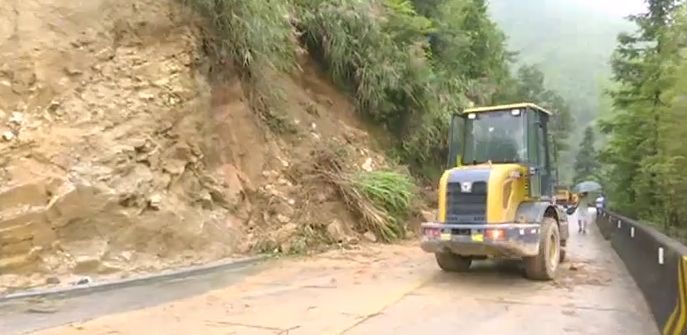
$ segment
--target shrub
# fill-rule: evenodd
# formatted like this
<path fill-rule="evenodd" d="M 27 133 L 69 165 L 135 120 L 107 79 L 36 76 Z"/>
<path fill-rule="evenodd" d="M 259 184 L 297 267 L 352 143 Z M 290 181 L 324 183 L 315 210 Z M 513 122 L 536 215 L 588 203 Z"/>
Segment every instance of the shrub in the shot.
<path fill-rule="evenodd" d="M 405 220 L 410 212 L 414 191 L 414 185 L 411 178 L 407 175 L 392 171 L 354 171 L 344 164 L 346 155 L 341 152 L 328 149 L 320 150 L 316 154 L 315 170 L 318 176 L 337 187 L 339 193 L 350 210 L 361 218 L 355 228 L 361 232 L 371 231 L 380 241 L 389 242 L 405 237 Z"/>
<path fill-rule="evenodd" d="M 302 32 L 304 42 L 312 54 L 316 55 L 334 80 L 351 91 L 357 103 L 358 110 L 374 122 L 383 126 L 396 136 L 400 156 L 404 162 L 409 164 L 414 172 L 424 172 L 439 169 L 445 157 L 449 114 L 460 110 L 467 102 L 464 96 L 467 82 L 454 71 L 448 71 L 446 64 L 438 66 L 442 59 L 433 59 L 429 42 L 436 33 L 435 25 L 429 18 L 418 14 L 409 0 L 372 0 L 368 1 L 340 0 L 327 1 L 317 0 L 299 0 L 297 28 Z M 443 31 L 450 29 L 437 24 Z M 446 52 L 442 51 L 441 57 L 448 57 Z"/>
<path fill-rule="evenodd" d="M 272 0 L 180 0 L 186 5 L 192 8 L 206 20 L 208 27 L 211 31 L 212 41 L 205 46 L 210 54 L 220 60 L 231 60 L 247 77 L 257 79 L 263 77 L 265 68 L 284 70 L 290 69 L 294 63 L 294 44 L 292 40 L 293 30 L 288 19 L 290 7 L 288 1 Z"/>

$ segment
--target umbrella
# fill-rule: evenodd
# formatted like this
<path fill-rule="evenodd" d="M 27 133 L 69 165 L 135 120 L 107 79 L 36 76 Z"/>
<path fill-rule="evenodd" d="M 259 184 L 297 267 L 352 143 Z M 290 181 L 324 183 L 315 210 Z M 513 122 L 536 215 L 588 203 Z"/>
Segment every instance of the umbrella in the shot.
<path fill-rule="evenodd" d="M 573 191 L 577 193 L 592 193 L 599 192 L 603 189 L 599 183 L 592 181 L 586 181 L 578 184 L 573 188 Z"/>

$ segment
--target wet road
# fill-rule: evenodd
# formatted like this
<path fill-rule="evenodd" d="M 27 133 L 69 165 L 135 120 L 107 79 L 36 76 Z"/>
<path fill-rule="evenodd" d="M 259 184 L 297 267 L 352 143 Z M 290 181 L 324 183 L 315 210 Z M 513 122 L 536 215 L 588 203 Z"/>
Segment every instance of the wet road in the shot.
<path fill-rule="evenodd" d="M 119 306 L 113 314 L 56 328 L 48 328 L 35 334 L 247 334 L 419 334 L 425 332 L 436 335 L 445 334 L 477 335 L 482 334 L 536 335 L 569 334 L 598 334 L 651 335 L 658 334 L 645 302 L 617 256 L 593 225 L 588 235 L 578 235 L 575 228 L 569 246 L 569 258 L 555 282 L 534 282 L 524 279 L 518 263 L 478 263 L 470 273 L 460 274 L 442 273 L 436 266 L 432 255 L 422 253 L 416 244 L 366 247 L 356 250 L 332 252 L 312 258 L 280 260 L 264 265 L 262 271 L 254 272 L 214 274 L 211 280 L 204 277 L 186 280 L 172 285 L 109 293 L 111 300 L 105 296 L 82 297 L 77 301 L 63 301 L 55 310 L 39 315 L 20 312 L 21 306 L 0 308 L 0 334 L 14 334 L 29 330 L 33 318 L 40 319 L 41 328 L 74 320 L 94 318 L 103 312 L 84 313 L 96 305 Z M 134 301 L 138 310 L 125 311 Z M 166 291 L 166 299 L 153 298 Z M 203 288 L 214 290 L 198 295 Z"/>

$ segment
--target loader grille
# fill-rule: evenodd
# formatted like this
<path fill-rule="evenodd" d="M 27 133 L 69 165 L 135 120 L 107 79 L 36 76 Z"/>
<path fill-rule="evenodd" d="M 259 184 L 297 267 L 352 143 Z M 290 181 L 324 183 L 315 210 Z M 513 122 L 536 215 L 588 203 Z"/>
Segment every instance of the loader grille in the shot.
<path fill-rule="evenodd" d="M 474 182 L 472 186 L 471 192 L 467 193 L 462 192 L 460 183 L 448 183 L 447 187 L 446 202 L 446 217 L 447 223 L 460 224 L 484 224 L 486 220 L 487 192 L 487 182 Z"/>

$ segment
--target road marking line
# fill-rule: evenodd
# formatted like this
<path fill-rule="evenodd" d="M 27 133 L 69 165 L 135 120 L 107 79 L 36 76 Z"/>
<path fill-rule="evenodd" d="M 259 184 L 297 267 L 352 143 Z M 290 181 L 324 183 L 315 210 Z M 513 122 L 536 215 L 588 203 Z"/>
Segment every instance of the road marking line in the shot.
<path fill-rule="evenodd" d="M 678 281 L 679 287 L 678 302 L 673 312 L 670 316 L 664 327 L 663 332 L 664 335 L 669 335 L 672 328 L 672 335 L 681 335 L 684 329 L 687 316 L 687 308 L 685 298 L 686 294 L 685 281 L 686 276 L 685 273 L 685 266 L 687 263 L 687 257 L 683 256 L 681 260 L 678 263 Z M 676 316 L 679 319 L 675 320 Z"/>
<path fill-rule="evenodd" d="M 672 335 L 681 335 L 685 327 L 685 323 L 687 319 L 687 291 L 686 282 L 687 272 L 684 270 L 687 265 L 687 257 L 683 256 L 681 260 L 681 270 L 679 274 L 680 276 L 680 306 L 681 312 L 675 328 Z"/>
<path fill-rule="evenodd" d="M 264 326 L 257 324 L 253 324 L 237 322 L 226 321 L 218 320 L 206 320 L 205 324 L 211 326 L 236 326 L 240 327 L 257 329 L 275 331 L 279 331 L 281 332 L 291 330 L 293 327 L 286 329 L 276 327 Z M 300 326 L 295 326 L 298 327 Z"/>
<path fill-rule="evenodd" d="M 677 302 L 675 300 L 675 307 L 673 311 L 663 327 L 663 335 L 669 335 L 670 331 L 673 327 L 673 322 L 675 322 L 675 318 L 680 307 L 680 303 L 682 300 L 682 296 L 678 294 Z M 682 291 L 682 286 L 680 282 L 680 273 L 682 270 L 682 262 L 678 262 L 678 286 L 680 291 Z M 660 247 L 658 251 L 662 251 Z"/>

